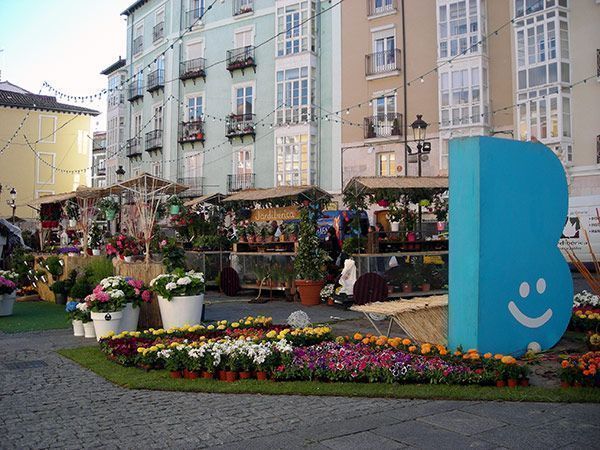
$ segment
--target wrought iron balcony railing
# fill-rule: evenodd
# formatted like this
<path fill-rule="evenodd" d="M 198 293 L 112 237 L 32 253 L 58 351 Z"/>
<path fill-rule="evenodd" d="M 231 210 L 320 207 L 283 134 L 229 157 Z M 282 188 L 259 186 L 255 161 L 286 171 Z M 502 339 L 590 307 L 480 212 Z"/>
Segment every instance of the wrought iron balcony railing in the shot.
<path fill-rule="evenodd" d="M 253 9 L 254 0 L 233 0 L 232 4 L 233 6 L 233 13 L 232 11 L 233 16 L 239 15 L 247 13 L 252 12 L 254 8 Z"/>
<path fill-rule="evenodd" d="M 401 66 L 401 49 L 393 49 L 369 54 L 365 56 L 365 71 L 367 76 L 389 73 L 390 72 L 399 71 Z"/>
<path fill-rule="evenodd" d="M 246 114 L 233 114 L 229 115 L 227 120 L 226 127 L 226 135 L 229 139 L 238 136 L 255 135 L 255 114 L 248 113 Z"/>
<path fill-rule="evenodd" d="M 133 41 L 133 46 L 132 51 L 135 56 L 143 51 L 143 36 L 137 36 Z"/>
<path fill-rule="evenodd" d="M 154 130 L 146 133 L 145 138 L 145 151 L 149 152 L 150 151 L 162 149 L 163 145 L 162 140 L 163 134 L 163 130 L 157 129 L 159 130 Z"/>
<path fill-rule="evenodd" d="M 153 27 L 153 43 L 154 43 L 160 40 L 164 37 L 164 22 L 160 22 Z"/>
<path fill-rule="evenodd" d="M 142 149 L 141 140 L 139 137 L 136 137 L 132 138 L 127 141 L 126 152 L 126 156 L 131 158 L 139 156 L 143 155 L 142 154 Z"/>
<path fill-rule="evenodd" d="M 181 122 L 179 128 L 179 143 L 188 143 L 195 142 L 199 141 L 204 142 L 205 138 L 204 133 L 204 121 L 200 119 L 186 122 Z"/>
<path fill-rule="evenodd" d="M 128 100 L 130 101 L 134 101 L 140 98 L 143 98 L 144 93 L 143 89 L 143 85 L 140 81 L 135 81 L 129 84 L 129 89 Z"/>
<path fill-rule="evenodd" d="M 197 58 L 185 61 L 180 63 L 180 79 L 184 80 L 196 78 L 205 78 L 205 72 L 206 60 L 203 58 Z"/>
<path fill-rule="evenodd" d="M 178 177 L 177 182 L 186 186 L 190 189 L 188 189 L 179 194 L 182 197 L 198 197 L 203 195 L 204 178 L 199 176 L 197 177 L 183 176 L 185 177 Z"/>
<path fill-rule="evenodd" d="M 381 137 L 402 136 L 402 114 L 392 113 L 387 114 L 381 114 L 374 116 L 364 118 L 364 135 L 365 139 L 369 139 Z"/>
<path fill-rule="evenodd" d="M 367 0 L 367 6 L 368 16 L 372 17 L 397 11 L 397 0 Z"/>
<path fill-rule="evenodd" d="M 164 88 L 164 69 L 157 69 L 152 72 L 148 74 L 147 89 L 148 92 L 153 92 L 162 88 Z"/>
<path fill-rule="evenodd" d="M 242 173 L 240 174 L 232 174 L 228 175 L 227 186 L 228 192 L 233 192 L 251 188 L 253 188 L 255 184 L 255 173 Z"/>
<path fill-rule="evenodd" d="M 230 50 L 227 51 L 227 69 L 231 72 L 235 70 L 241 69 L 242 71 L 246 68 L 250 67 L 254 68 L 256 67 L 255 50 L 255 46 L 247 46 L 239 48 Z"/>

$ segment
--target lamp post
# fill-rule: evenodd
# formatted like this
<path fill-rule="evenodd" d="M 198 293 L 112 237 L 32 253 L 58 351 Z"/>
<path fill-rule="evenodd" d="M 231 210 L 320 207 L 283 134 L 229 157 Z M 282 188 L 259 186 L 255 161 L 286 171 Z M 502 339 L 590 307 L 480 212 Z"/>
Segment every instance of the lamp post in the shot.
<path fill-rule="evenodd" d="M 411 156 L 416 156 L 418 164 L 418 176 L 422 176 L 422 161 L 427 161 L 427 156 L 431 150 L 431 142 L 425 142 L 426 135 L 426 131 L 428 124 L 422 119 L 422 115 L 418 114 L 416 120 L 411 125 L 414 139 L 417 143 L 417 151 L 413 152 L 411 148 L 407 145 L 408 155 Z"/>
<path fill-rule="evenodd" d="M 14 224 L 15 220 L 16 206 L 16 202 L 17 192 L 16 190 L 13 186 L 9 192 L 11 199 L 12 200 L 7 200 L 7 204 L 12 208 L 12 223 Z"/>
<path fill-rule="evenodd" d="M 122 194 L 120 191 L 119 196 L 119 217 L 117 230 L 114 230 L 120 232 L 121 228 L 122 214 Z M 123 181 L 125 173 L 123 166 L 119 165 L 117 170 L 115 171 L 117 178 L 117 182 L 120 183 Z"/>

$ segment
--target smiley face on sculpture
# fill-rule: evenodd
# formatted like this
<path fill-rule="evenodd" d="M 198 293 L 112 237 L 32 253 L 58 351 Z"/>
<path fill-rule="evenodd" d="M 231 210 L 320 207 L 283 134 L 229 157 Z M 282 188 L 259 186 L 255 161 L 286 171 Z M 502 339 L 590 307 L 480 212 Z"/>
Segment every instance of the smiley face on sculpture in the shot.
<path fill-rule="evenodd" d="M 547 308 L 542 314 L 536 317 L 531 317 L 523 313 L 516 303 L 511 300 L 508 304 L 508 309 L 515 319 L 518 322 L 525 327 L 530 328 L 539 328 L 546 324 L 552 317 L 553 312 L 551 308 Z M 521 284 L 519 288 L 519 296 L 524 300 L 528 300 L 531 290 L 529 283 L 524 281 Z M 544 294 L 546 290 L 546 282 L 544 278 L 539 278 L 536 283 L 535 287 L 538 294 Z"/>

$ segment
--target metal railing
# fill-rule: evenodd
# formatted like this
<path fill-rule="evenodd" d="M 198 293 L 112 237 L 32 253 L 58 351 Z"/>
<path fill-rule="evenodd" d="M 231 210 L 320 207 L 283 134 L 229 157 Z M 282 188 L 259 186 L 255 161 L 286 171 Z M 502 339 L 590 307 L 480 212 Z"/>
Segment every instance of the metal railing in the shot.
<path fill-rule="evenodd" d="M 201 8 L 197 8 L 186 12 L 186 22 L 185 22 L 187 27 L 191 27 L 195 25 L 200 23 L 199 18 L 203 17 L 204 13 L 204 9 L 203 7 Z"/>
<path fill-rule="evenodd" d="M 228 137 L 246 135 L 255 133 L 254 124 L 255 126 L 255 114 L 249 113 L 244 114 L 232 114 L 227 118 L 226 129 L 226 136 Z"/>
<path fill-rule="evenodd" d="M 143 36 L 137 36 L 133 41 L 133 46 L 132 50 L 134 55 L 136 55 L 143 51 Z"/>
<path fill-rule="evenodd" d="M 152 92 L 164 87 L 164 69 L 157 69 L 152 72 L 148 74 L 147 88 L 148 92 Z"/>
<path fill-rule="evenodd" d="M 129 101 L 133 101 L 139 98 L 143 98 L 144 93 L 143 90 L 143 86 L 141 82 L 135 81 L 129 84 L 129 90 L 128 99 Z"/>
<path fill-rule="evenodd" d="M 205 70 L 206 62 L 205 58 L 197 58 L 181 62 L 180 63 L 180 79 L 183 80 L 196 78 L 201 77 L 205 77 Z"/>
<path fill-rule="evenodd" d="M 255 54 L 255 46 L 246 46 L 240 48 L 229 50 L 227 52 L 227 70 L 233 71 L 231 70 L 242 69 L 248 67 L 256 67 Z"/>
<path fill-rule="evenodd" d="M 178 177 L 177 180 L 178 183 L 190 187 L 179 195 L 182 197 L 198 197 L 203 195 L 204 177 L 197 176 L 199 177 Z"/>
<path fill-rule="evenodd" d="M 126 156 L 128 157 L 132 157 L 141 156 L 142 152 L 141 144 L 141 140 L 139 137 L 135 137 L 128 140 L 127 141 L 126 152 Z"/>
<path fill-rule="evenodd" d="M 239 15 L 247 13 L 252 12 L 254 8 L 253 9 L 254 4 L 254 0 L 233 0 L 232 4 L 233 8 L 232 12 L 233 16 Z"/>
<path fill-rule="evenodd" d="M 397 11 L 397 0 L 367 0 L 367 8 L 368 16 L 371 17 L 379 15 Z"/>
<path fill-rule="evenodd" d="M 365 71 L 367 76 L 381 74 L 399 70 L 401 66 L 401 49 L 393 49 L 369 54 L 365 56 Z"/>
<path fill-rule="evenodd" d="M 181 143 L 201 141 L 203 142 L 205 138 L 204 133 L 204 121 L 200 119 L 186 122 L 181 122 L 179 128 L 179 142 Z"/>
<path fill-rule="evenodd" d="M 255 183 L 255 173 L 243 173 L 241 174 L 232 174 L 228 175 L 227 186 L 228 192 L 233 192 L 251 188 L 253 188 Z"/>
<path fill-rule="evenodd" d="M 164 22 L 160 22 L 153 27 L 153 43 L 156 42 L 164 37 Z"/>
<path fill-rule="evenodd" d="M 364 138 L 367 139 L 382 137 L 398 136 L 402 136 L 402 114 L 394 113 L 389 113 L 387 114 L 381 114 L 374 116 L 364 118 Z"/>
<path fill-rule="evenodd" d="M 163 131 L 159 129 L 158 130 L 154 130 L 146 133 L 145 138 L 145 150 L 150 151 L 160 149 L 163 147 L 162 139 L 163 135 Z"/>

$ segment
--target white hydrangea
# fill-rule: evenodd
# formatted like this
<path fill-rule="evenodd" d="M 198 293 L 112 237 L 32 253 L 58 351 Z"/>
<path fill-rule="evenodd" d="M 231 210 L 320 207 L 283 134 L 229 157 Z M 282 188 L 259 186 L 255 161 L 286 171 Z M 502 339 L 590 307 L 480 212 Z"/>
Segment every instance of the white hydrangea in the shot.
<path fill-rule="evenodd" d="M 186 276 L 185 277 L 179 278 L 177 281 L 177 285 L 184 286 L 190 284 L 192 281 L 190 277 Z"/>
<path fill-rule="evenodd" d="M 166 284 L 165 288 L 168 290 L 172 290 L 177 289 L 178 285 L 177 284 L 173 282 L 170 282 Z"/>
<path fill-rule="evenodd" d="M 124 292 L 122 290 L 118 290 L 118 289 L 109 292 L 110 297 L 114 299 L 124 298 L 125 296 Z"/>
<path fill-rule="evenodd" d="M 79 311 L 86 312 L 88 311 L 88 307 L 87 303 L 83 302 L 79 302 L 76 307 Z"/>
<path fill-rule="evenodd" d="M 595 295 L 585 290 L 581 292 L 574 295 L 573 302 L 574 307 L 593 307 L 595 308 L 600 307 L 600 296 Z"/>

